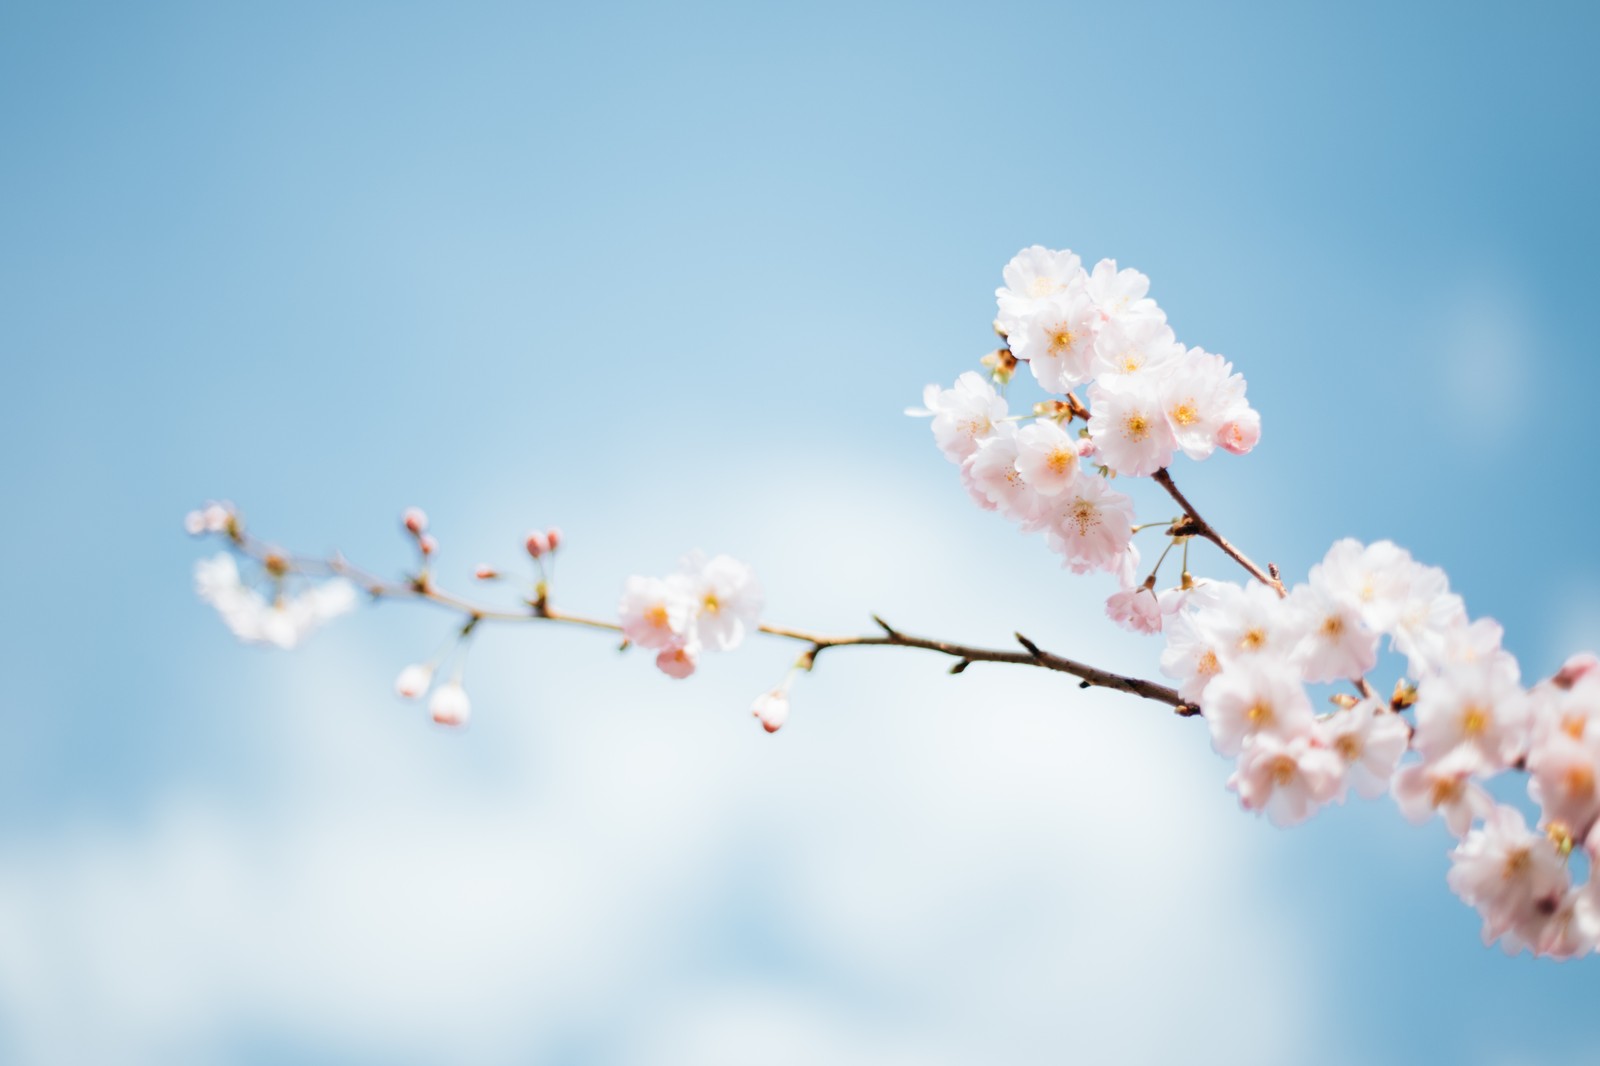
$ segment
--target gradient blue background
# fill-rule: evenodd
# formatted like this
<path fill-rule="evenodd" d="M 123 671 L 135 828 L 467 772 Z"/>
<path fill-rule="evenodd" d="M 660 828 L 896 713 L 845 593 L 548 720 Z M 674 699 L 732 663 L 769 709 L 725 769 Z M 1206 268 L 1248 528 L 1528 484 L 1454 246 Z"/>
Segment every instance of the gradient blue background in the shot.
<path fill-rule="evenodd" d="M 1143 269 L 1181 337 L 1235 360 L 1266 423 L 1256 454 L 1183 467 L 1182 481 L 1215 522 L 1298 578 L 1336 536 L 1392 537 L 1450 573 L 1473 613 L 1498 617 L 1530 676 L 1600 638 L 1594 498 L 1597 20 L 1586 5 L 1411 4 L 598 6 L 0 4 L 0 345 L 9 385 L 0 431 L 0 648 L 0 1055 L 11 1061 L 468 1062 L 1591 1062 L 1600 968 L 1501 958 L 1442 884 L 1448 838 L 1379 804 L 1349 806 L 1285 833 L 1238 814 L 1200 729 L 1121 699 L 977 668 L 955 680 L 914 654 L 833 652 L 799 688 L 791 727 L 762 737 L 744 708 L 782 672 L 787 649 L 757 642 L 678 686 L 587 633 L 489 633 L 473 656 L 474 727 L 446 736 L 387 694 L 395 670 L 432 649 L 447 620 L 399 606 L 345 620 L 291 657 L 239 647 L 192 597 L 182 512 L 211 496 L 236 499 L 261 533 L 393 570 L 405 561 L 393 516 L 413 502 L 434 514 L 447 568 L 514 561 L 522 529 L 557 522 L 569 532 L 557 597 L 604 612 L 628 572 L 662 572 L 688 547 L 730 551 L 758 568 L 776 621 L 853 631 L 876 609 L 906 628 L 999 643 L 1018 627 L 1053 645 L 1149 674 L 1156 648 L 1105 630 L 1102 583 L 1062 574 L 1042 546 L 972 508 L 906 406 L 986 351 L 1000 266 L 1021 246 L 1041 242 Z"/>

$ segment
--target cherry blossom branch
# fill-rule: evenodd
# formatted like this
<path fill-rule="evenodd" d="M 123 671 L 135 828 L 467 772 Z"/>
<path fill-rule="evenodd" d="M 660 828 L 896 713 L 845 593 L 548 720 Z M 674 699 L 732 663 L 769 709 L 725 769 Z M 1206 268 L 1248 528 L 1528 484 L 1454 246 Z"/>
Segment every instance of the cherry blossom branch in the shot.
<path fill-rule="evenodd" d="M 1264 571 L 1223 536 L 1199 514 L 1193 505 L 1178 488 L 1166 468 L 1160 468 L 1151 477 L 1180 505 L 1188 519 L 1174 526 L 1170 533 L 1176 536 L 1188 535 L 1201 537 L 1210 541 L 1259 581 L 1275 590 L 1281 598 L 1287 594 L 1284 584 L 1276 571 L 1275 565 L 1269 563 L 1269 571 Z"/>
<path fill-rule="evenodd" d="M 1199 715 L 1199 708 L 1187 702 L 1171 687 L 1095 667 L 1045 650 L 1020 633 L 1014 634 L 1023 651 L 987 648 L 906 634 L 874 615 L 873 619 L 883 631 L 882 635 L 829 635 L 766 623 L 757 627 L 762 634 L 810 645 L 803 657 L 804 668 L 810 669 L 817 655 L 824 649 L 842 647 L 902 647 L 931 651 L 956 659 L 949 673 L 960 674 L 976 661 L 1039 667 L 1077 677 L 1082 688 L 1106 688 L 1172 706 L 1181 717 Z M 522 612 L 484 605 L 441 589 L 426 570 L 402 582 L 389 581 L 351 563 L 338 553 L 327 559 L 282 553 L 235 524 L 225 534 L 239 551 L 261 563 L 268 572 L 281 578 L 290 573 L 320 572 L 353 580 L 373 599 L 415 599 L 464 614 L 466 632 L 484 622 L 503 623 L 549 622 L 623 633 L 621 624 L 559 610 L 550 604 L 547 588 L 542 587 Z"/>

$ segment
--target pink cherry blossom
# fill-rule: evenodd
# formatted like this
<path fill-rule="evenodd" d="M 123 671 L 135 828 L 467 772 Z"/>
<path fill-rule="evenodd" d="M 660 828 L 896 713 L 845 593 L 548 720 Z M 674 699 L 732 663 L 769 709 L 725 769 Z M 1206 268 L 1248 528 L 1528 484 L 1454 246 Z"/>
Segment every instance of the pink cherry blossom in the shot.
<path fill-rule="evenodd" d="M 1227 785 L 1239 794 L 1241 804 L 1247 809 L 1265 813 L 1272 824 L 1282 827 L 1303 822 L 1319 807 L 1330 802 L 1338 795 L 1343 768 L 1337 756 L 1323 748 L 1316 746 L 1308 735 L 1285 739 L 1270 732 L 1257 736 L 1241 756 L 1236 770 Z"/>

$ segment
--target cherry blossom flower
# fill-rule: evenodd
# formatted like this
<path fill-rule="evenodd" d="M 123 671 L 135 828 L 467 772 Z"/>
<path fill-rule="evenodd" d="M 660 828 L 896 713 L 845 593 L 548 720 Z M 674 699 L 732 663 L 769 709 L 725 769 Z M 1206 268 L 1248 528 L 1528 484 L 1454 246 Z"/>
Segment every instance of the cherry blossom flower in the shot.
<path fill-rule="evenodd" d="M 1101 570 L 1118 574 L 1125 585 L 1129 583 L 1138 558 L 1137 550 L 1131 543 L 1134 512 L 1132 500 L 1109 488 L 1102 477 L 1080 478 L 1072 489 L 1051 499 L 1047 516 L 1047 540 L 1053 550 L 1066 557 L 1067 563 L 1075 572 Z"/>
<path fill-rule="evenodd" d="M 1163 613 L 1157 595 L 1149 585 L 1142 585 L 1136 588 L 1125 589 L 1109 597 L 1106 604 L 1107 615 L 1113 622 L 1130 631 L 1145 634 L 1153 634 L 1161 631 L 1163 623 Z"/>
<path fill-rule="evenodd" d="M 1417 688 L 1415 748 L 1427 759 L 1436 760 L 1460 746 L 1477 753 L 1485 770 L 1501 770 L 1519 757 L 1525 748 L 1528 705 L 1524 692 L 1491 662 L 1451 664 L 1443 672 L 1424 679 Z"/>
<path fill-rule="evenodd" d="M 1099 455 L 1110 468 L 1124 476 L 1149 476 L 1169 464 L 1177 444 L 1162 408 L 1159 382 L 1139 376 L 1101 378 L 1090 389 L 1091 413 L 1088 428 Z"/>
<path fill-rule="evenodd" d="M 1241 804 L 1247 809 L 1265 813 L 1274 826 L 1284 827 L 1304 821 L 1320 806 L 1332 801 L 1339 793 L 1343 766 L 1338 757 L 1325 749 L 1314 745 L 1308 736 L 1298 736 L 1287 739 L 1271 733 L 1262 733 L 1244 750 L 1235 773 L 1229 778 L 1228 787 L 1239 794 Z"/>
<path fill-rule="evenodd" d="M 1368 699 L 1339 711 L 1317 722 L 1316 734 L 1322 745 L 1340 757 L 1344 764 L 1344 782 L 1364 798 L 1374 798 L 1387 791 L 1398 764 L 1408 746 L 1410 730 L 1405 720 L 1374 699 Z"/>
<path fill-rule="evenodd" d="M 1494 804 L 1487 792 L 1470 777 L 1481 768 L 1481 757 L 1470 748 L 1459 748 L 1436 761 L 1403 766 L 1395 776 L 1392 788 L 1397 805 L 1405 817 L 1416 825 L 1429 820 L 1435 811 L 1443 816 L 1450 832 L 1459 838 L 1468 832 L 1474 819 L 1486 816 Z"/>
<path fill-rule="evenodd" d="M 692 675 L 697 668 L 699 656 L 699 645 L 690 643 L 672 645 L 662 649 L 657 656 L 655 664 L 662 672 L 675 679 L 684 679 Z"/>
<path fill-rule="evenodd" d="M 718 555 L 706 560 L 696 553 L 685 558 L 680 567 L 694 612 L 695 641 L 720 652 L 732 650 L 741 643 L 747 631 L 756 627 L 763 602 L 762 592 L 749 566 L 727 555 Z"/>
<path fill-rule="evenodd" d="M 225 552 L 195 565 L 195 587 L 200 598 L 214 607 L 235 636 L 245 643 L 270 644 L 285 650 L 294 648 L 319 626 L 355 608 L 357 596 L 354 586 L 343 578 L 336 578 L 308 587 L 295 596 L 280 592 L 270 601 L 257 590 L 243 583 L 235 558 Z"/>
<path fill-rule="evenodd" d="M 686 637 L 695 607 L 694 591 L 683 575 L 675 575 L 666 579 L 636 576 L 627 578 L 618 611 L 624 638 L 635 645 L 651 649 L 663 649 L 682 643 Z"/>
<path fill-rule="evenodd" d="M 1541 808 L 1540 827 L 1557 827 L 1569 837 L 1583 839 L 1600 816 L 1600 744 L 1575 738 L 1562 729 L 1548 730 L 1527 755 L 1527 766 L 1530 776 L 1528 787 L 1529 795 Z"/>
<path fill-rule="evenodd" d="M 1001 318 L 1013 354 L 1017 359 L 1026 361 L 1040 386 L 1049 392 L 1063 394 L 1089 380 L 1093 375 L 1092 360 L 1096 338 L 1102 319 L 1094 304 L 1082 292 L 1067 292 L 1050 297 L 1024 317 L 1015 319 Z"/>
<path fill-rule="evenodd" d="M 1217 444 L 1233 455 L 1246 455 L 1259 443 L 1261 432 L 1261 419 L 1259 413 L 1252 408 L 1244 407 L 1231 415 L 1217 431 Z"/>
<path fill-rule="evenodd" d="M 1209 591 L 1210 602 L 1196 610 L 1196 622 L 1212 641 L 1224 665 L 1252 659 L 1270 659 L 1288 663 L 1302 639 L 1305 626 L 1304 616 L 1267 586 L 1256 582 L 1244 587 L 1228 582 L 1213 582 Z"/>
<path fill-rule="evenodd" d="M 1380 541 L 1367 546 L 1348 537 L 1333 544 L 1322 561 L 1310 569 L 1309 582 L 1318 591 L 1359 611 L 1369 628 L 1378 632 L 1388 632 L 1397 620 L 1409 590 L 1413 562 L 1409 554 L 1389 541 Z"/>
<path fill-rule="evenodd" d="M 1119 270 L 1114 259 L 1102 259 L 1096 263 L 1087 280 L 1086 289 L 1095 306 L 1105 318 L 1112 321 L 1143 317 L 1152 317 L 1163 320 L 1165 316 L 1154 301 L 1147 297 L 1150 282 L 1147 276 L 1136 270 L 1129 268 Z"/>
<path fill-rule="evenodd" d="M 1206 688 L 1202 703 L 1205 719 L 1210 727 L 1214 750 L 1225 756 L 1237 756 L 1248 743 L 1268 734 L 1283 740 L 1310 735 L 1315 720 L 1309 699 L 1297 673 L 1286 664 L 1269 658 L 1229 664 Z"/>
<path fill-rule="evenodd" d="M 1300 615 L 1298 628 L 1302 634 L 1293 652 L 1307 682 L 1325 682 L 1363 677 L 1376 665 L 1380 635 L 1367 629 L 1358 611 L 1348 603 L 1333 598 L 1313 585 L 1295 586 L 1288 599 L 1289 606 Z"/>
<path fill-rule="evenodd" d="M 1008 518 L 1020 522 L 1031 522 L 1039 508 L 1039 494 L 1027 480 L 1020 468 L 1020 435 L 1008 423 L 1004 429 L 983 441 L 978 449 L 963 465 L 964 482 Z M 1077 456 L 1072 452 L 1072 470 L 1076 472 Z M 1031 425 L 1024 433 L 1040 427 Z"/>
<path fill-rule="evenodd" d="M 1083 290 L 1087 282 L 1080 258 L 1069 250 L 1057 251 L 1034 245 L 1019 252 L 1003 269 L 1004 287 L 995 291 L 1001 318 L 1015 320 L 1029 317 L 1051 298 L 1069 292 Z"/>
<path fill-rule="evenodd" d="M 1177 682 L 1178 692 L 1183 699 L 1194 704 L 1203 704 L 1203 695 L 1211 680 L 1220 674 L 1222 666 L 1216 645 L 1209 632 L 1198 625 L 1193 615 L 1185 612 L 1175 612 L 1164 624 L 1166 647 L 1161 656 L 1159 669 L 1163 675 Z"/>
<path fill-rule="evenodd" d="M 1244 390 L 1242 375 L 1232 374 L 1232 364 L 1221 357 L 1195 348 L 1174 361 L 1161 378 L 1159 403 L 1177 446 L 1191 459 L 1203 460 L 1215 450 L 1223 425 L 1237 413 L 1237 402 Z"/>
<path fill-rule="evenodd" d="M 942 390 L 936 385 L 928 385 L 924 391 L 925 410 L 909 409 L 907 413 L 913 415 L 933 415 L 932 428 L 936 444 L 950 461 L 960 464 L 976 450 L 980 441 L 990 435 L 1007 414 L 1006 402 L 983 376 L 973 370 L 962 374 L 951 389 Z"/>
<path fill-rule="evenodd" d="M 1486 945 L 1513 933 L 1505 948 L 1511 954 L 1522 946 L 1537 943 L 1545 924 L 1560 910 L 1570 881 L 1560 853 L 1546 836 L 1529 830 L 1520 810 L 1501 804 L 1488 813 L 1483 827 L 1472 830 L 1450 854 L 1452 866 L 1446 877 L 1450 888 L 1484 917 L 1483 940 Z"/>
<path fill-rule="evenodd" d="M 1072 487 L 1078 479 L 1080 468 L 1079 443 L 1054 421 L 1041 420 L 1020 430 L 1015 439 L 1015 465 L 1028 487 L 1041 496 L 1054 497 Z"/>
<path fill-rule="evenodd" d="M 1156 374 L 1168 371 L 1183 354 L 1184 350 L 1163 318 L 1158 316 L 1140 316 L 1114 319 L 1104 325 L 1096 336 L 1093 369 L 1097 378 L 1104 379 L 1110 376 Z"/>

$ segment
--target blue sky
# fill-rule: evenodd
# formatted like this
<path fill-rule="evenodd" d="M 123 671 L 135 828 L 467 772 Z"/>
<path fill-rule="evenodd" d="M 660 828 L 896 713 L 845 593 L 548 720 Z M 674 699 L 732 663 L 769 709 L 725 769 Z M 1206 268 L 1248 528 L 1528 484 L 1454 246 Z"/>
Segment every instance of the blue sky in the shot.
<path fill-rule="evenodd" d="M 1256 453 L 1184 468 L 1181 481 L 1217 525 L 1297 577 L 1339 536 L 1392 537 L 1449 573 L 1473 613 L 1498 617 L 1529 676 L 1600 640 L 1591 492 L 1596 130 L 1595 15 L 1578 4 L 1524 14 L 1495 5 L 870 5 L 746 6 L 12 5 L 0 7 L 0 341 L 12 387 L 5 417 L 0 640 L 11 665 L 0 728 L 0 1049 L 13 1061 L 745 1062 L 1062 1060 L 1583 1062 L 1593 1041 L 1580 1024 L 1600 985 L 1595 967 L 1502 959 L 1443 885 L 1445 833 L 1359 803 L 1282 833 L 1239 814 L 1200 730 L 1136 704 L 994 669 L 951 678 L 914 653 L 839 655 L 798 687 L 792 727 L 760 736 L 745 709 L 783 671 L 788 649 L 754 643 L 679 686 L 585 633 L 487 633 L 473 656 L 474 728 L 443 736 L 387 694 L 394 672 L 435 645 L 447 620 L 396 607 L 346 620 L 292 656 L 239 647 L 191 596 L 182 512 L 211 496 L 236 499 L 263 534 L 394 568 L 404 561 L 393 518 L 408 503 L 433 513 L 447 568 L 514 559 L 525 527 L 559 522 L 569 533 L 556 595 L 573 607 L 607 610 L 627 573 L 661 572 L 690 547 L 737 554 L 761 574 L 775 621 L 852 631 L 876 610 L 903 627 L 993 643 L 1019 627 L 1061 650 L 1149 673 L 1156 650 L 1103 624 L 1104 585 L 1062 573 L 1042 546 L 972 508 L 906 406 L 986 351 L 1000 266 L 1024 244 L 1064 246 L 1145 270 L 1181 338 L 1234 359 L 1266 424 Z"/>

